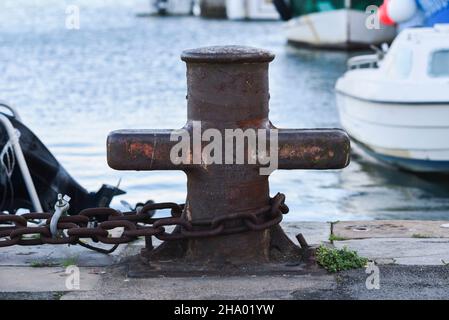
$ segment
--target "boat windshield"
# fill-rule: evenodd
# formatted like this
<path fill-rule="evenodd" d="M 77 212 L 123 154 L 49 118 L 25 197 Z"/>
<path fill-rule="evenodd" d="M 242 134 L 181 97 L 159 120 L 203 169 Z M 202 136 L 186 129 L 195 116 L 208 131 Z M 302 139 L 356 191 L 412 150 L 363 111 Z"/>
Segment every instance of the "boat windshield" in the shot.
<path fill-rule="evenodd" d="M 432 53 L 430 61 L 429 70 L 429 75 L 432 77 L 449 77 L 449 49 L 445 50 L 439 50 Z"/>
<path fill-rule="evenodd" d="M 317 12 L 329 11 L 339 9 L 349 8 L 357 10 L 366 11 L 366 8 L 372 5 L 380 6 L 383 2 L 383 0 L 319 0 L 290 0 L 292 10 L 294 16 L 299 16 L 312 13 Z"/>
<path fill-rule="evenodd" d="M 385 69 L 388 75 L 395 79 L 403 79 L 408 78 L 410 74 L 413 66 L 413 52 L 410 47 L 401 46 L 391 50 L 383 66 Z"/>

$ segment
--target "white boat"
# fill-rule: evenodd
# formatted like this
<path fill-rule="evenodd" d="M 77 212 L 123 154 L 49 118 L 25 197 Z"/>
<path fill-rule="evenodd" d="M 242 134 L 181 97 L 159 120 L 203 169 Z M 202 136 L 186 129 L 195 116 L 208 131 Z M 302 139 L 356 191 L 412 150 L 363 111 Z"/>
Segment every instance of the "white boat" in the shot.
<path fill-rule="evenodd" d="M 226 0 L 226 9 L 227 17 L 232 20 L 241 20 L 245 19 L 252 20 L 279 20 L 280 16 L 275 7 L 272 0 Z"/>
<path fill-rule="evenodd" d="M 294 0 L 290 0 L 293 10 L 294 17 L 286 23 L 286 27 L 287 38 L 290 43 L 303 46 L 309 46 L 323 48 L 335 48 L 342 49 L 361 48 L 386 42 L 392 41 L 396 35 L 396 28 L 392 26 L 385 26 L 379 23 L 374 23 L 370 25 L 371 18 L 375 19 L 376 14 L 366 9 L 372 5 L 376 5 L 376 1 L 370 0 L 349 0 L 341 1 L 340 5 L 336 6 L 334 1 Z"/>
<path fill-rule="evenodd" d="M 440 172 L 449 173 L 449 23 L 429 28 L 413 28 L 402 31 L 382 60 L 378 61 L 378 67 L 358 68 L 347 71 L 337 82 L 336 87 L 337 103 L 342 126 L 356 143 L 372 156 L 385 162 L 407 170 L 418 172 Z M 361 64 L 375 65 L 372 57 L 357 58 Z M 357 66 L 357 61 L 353 60 L 348 63 L 353 66 Z"/>
<path fill-rule="evenodd" d="M 163 15 L 188 15 L 192 14 L 193 6 L 193 0 L 138 0 L 137 5 L 138 15 L 143 15 L 141 16 L 158 14 Z"/>

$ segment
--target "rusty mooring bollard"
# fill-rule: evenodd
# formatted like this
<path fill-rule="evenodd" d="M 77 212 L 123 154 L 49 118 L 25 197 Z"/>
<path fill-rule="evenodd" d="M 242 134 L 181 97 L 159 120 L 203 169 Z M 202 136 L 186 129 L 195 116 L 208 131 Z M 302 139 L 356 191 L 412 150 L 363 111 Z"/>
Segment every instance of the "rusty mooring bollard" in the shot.
<path fill-rule="evenodd" d="M 107 145 L 109 166 L 119 170 L 183 170 L 188 176 L 186 206 L 183 214 L 194 225 L 201 230 L 203 222 L 207 223 L 218 217 L 226 217 L 238 212 L 252 211 L 270 206 L 268 175 L 261 174 L 260 169 L 267 166 L 259 163 L 253 164 L 235 164 L 204 163 L 204 159 L 195 164 L 195 142 L 189 141 L 190 149 L 185 163 L 174 164 L 170 156 L 173 147 L 178 144 L 178 140 L 171 141 L 170 136 L 180 130 L 122 130 L 113 132 L 109 135 Z M 269 107 L 268 66 L 275 56 L 267 51 L 246 47 L 228 46 L 224 47 L 211 47 L 185 51 L 181 59 L 187 63 L 188 99 L 188 120 L 183 129 L 193 137 L 197 121 L 201 123 L 200 134 L 209 129 L 216 129 L 222 136 L 226 136 L 226 129 L 250 129 L 266 131 L 268 136 L 270 129 L 275 129 L 268 117 Z M 339 169 L 348 165 L 350 145 L 349 140 L 345 132 L 341 130 L 314 130 L 278 129 L 278 144 L 274 152 L 278 157 L 278 169 Z M 184 248 L 184 257 L 197 261 L 207 261 L 221 263 L 227 261 L 242 263 L 266 262 L 270 260 L 273 242 L 279 241 L 296 251 L 296 247 L 289 241 L 278 225 L 264 230 L 252 231 L 206 238 L 190 239 Z M 238 227 L 239 221 L 232 221 L 226 228 Z M 273 136 L 270 136 L 268 150 L 274 144 Z M 206 146 L 209 142 L 202 140 L 200 147 Z M 276 244 L 277 249 L 284 246 Z M 245 146 L 245 153 L 250 148 Z"/>

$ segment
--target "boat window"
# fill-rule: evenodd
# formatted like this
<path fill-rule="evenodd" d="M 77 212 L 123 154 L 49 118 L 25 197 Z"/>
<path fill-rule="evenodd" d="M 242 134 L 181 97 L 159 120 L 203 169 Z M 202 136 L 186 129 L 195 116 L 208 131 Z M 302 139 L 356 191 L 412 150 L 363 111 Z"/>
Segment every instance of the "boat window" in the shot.
<path fill-rule="evenodd" d="M 449 75 L 449 50 L 440 50 L 439 51 L 435 51 L 432 55 L 430 61 L 429 75 L 433 77 L 448 77 Z"/>
<path fill-rule="evenodd" d="M 387 67 L 387 73 L 391 76 L 395 78 L 399 78 L 403 79 L 408 77 L 411 72 L 413 64 L 413 51 L 409 48 L 404 47 L 400 48 L 397 48 L 394 52 L 391 60 L 388 61 Z"/>

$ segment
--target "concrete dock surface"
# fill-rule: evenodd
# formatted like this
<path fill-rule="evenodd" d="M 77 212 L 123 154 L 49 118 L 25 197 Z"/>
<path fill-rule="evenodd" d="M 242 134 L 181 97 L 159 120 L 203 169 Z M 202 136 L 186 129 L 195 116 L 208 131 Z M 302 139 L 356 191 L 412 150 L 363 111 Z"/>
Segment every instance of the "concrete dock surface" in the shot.
<path fill-rule="evenodd" d="M 17 246 L 0 249 L 0 299 L 189 299 L 327 299 L 449 299 L 449 234 L 448 221 L 352 221 L 348 222 L 288 222 L 281 225 L 293 240 L 301 232 L 310 244 L 330 243 L 337 248 L 346 247 L 375 262 L 378 269 L 378 287 L 368 285 L 372 271 L 363 268 L 332 274 L 322 270 L 296 275 L 257 275 L 222 277 L 211 276 L 174 278 L 169 277 L 129 278 L 122 262 L 128 257 L 138 254 L 143 245 L 143 240 L 120 246 L 118 250 L 110 255 L 94 252 L 79 246 L 43 246 L 25 247 Z M 72 280 L 73 264 L 79 272 L 78 287 Z"/>

